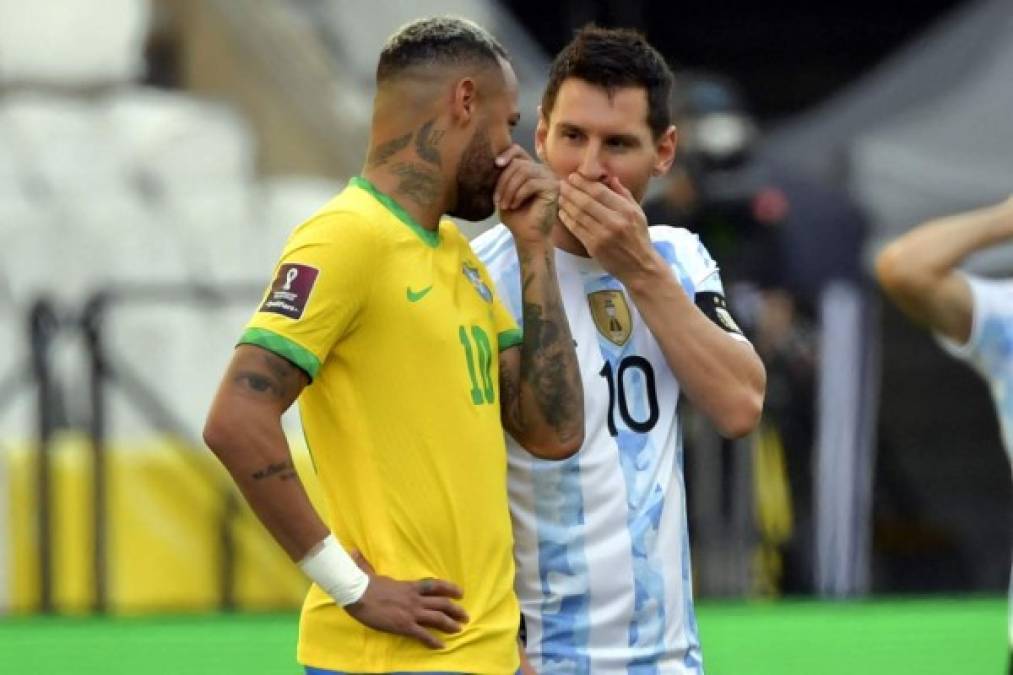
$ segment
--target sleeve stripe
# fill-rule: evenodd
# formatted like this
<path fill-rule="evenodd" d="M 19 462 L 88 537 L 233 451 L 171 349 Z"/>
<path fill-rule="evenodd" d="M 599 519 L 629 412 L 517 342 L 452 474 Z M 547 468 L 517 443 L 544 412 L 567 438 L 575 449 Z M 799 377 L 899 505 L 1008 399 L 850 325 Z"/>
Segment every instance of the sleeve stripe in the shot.
<path fill-rule="evenodd" d="M 309 377 L 311 381 L 315 379 L 321 364 L 319 359 L 310 351 L 291 340 L 270 330 L 259 328 L 248 328 L 241 336 L 237 344 L 252 344 L 265 349 L 287 360 L 305 372 Z"/>
<path fill-rule="evenodd" d="M 519 345 L 523 342 L 523 335 L 521 330 L 516 328 L 501 332 L 498 335 L 498 347 L 499 351 L 503 351 L 509 348 Z"/>

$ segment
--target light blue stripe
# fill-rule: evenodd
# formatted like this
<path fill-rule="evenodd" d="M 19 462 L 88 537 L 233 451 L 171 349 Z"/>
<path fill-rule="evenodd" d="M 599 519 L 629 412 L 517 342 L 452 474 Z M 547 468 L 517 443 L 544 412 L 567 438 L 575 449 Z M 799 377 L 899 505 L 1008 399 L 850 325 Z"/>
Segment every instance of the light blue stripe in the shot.
<path fill-rule="evenodd" d="M 695 297 L 696 290 L 694 281 L 684 266 L 678 259 L 673 245 L 669 242 L 653 242 L 654 248 L 670 266 L 686 293 L 691 299 Z"/>
<path fill-rule="evenodd" d="M 532 471 L 538 538 L 539 568 L 542 596 L 540 615 L 542 623 L 540 649 L 544 672 L 590 673 L 590 661 L 587 653 L 589 624 L 588 570 L 584 550 L 583 528 L 584 518 L 580 477 L 579 454 L 561 462 L 533 461 Z"/>
<path fill-rule="evenodd" d="M 616 440 L 627 496 L 627 526 L 631 543 L 634 585 L 634 609 L 628 631 L 628 643 L 632 657 L 627 667 L 629 673 L 637 675 L 652 675 L 657 673 L 657 660 L 665 652 L 664 635 L 666 621 L 663 564 L 658 555 L 657 538 L 664 505 L 664 494 L 660 485 L 653 482 L 654 468 L 660 457 L 658 450 L 651 444 L 649 435 L 629 430 L 619 413 L 618 399 L 613 412 L 617 434 Z M 625 393 L 630 415 L 637 420 L 647 420 L 650 413 L 644 374 L 637 368 L 628 368 L 624 376 L 625 387 L 614 386 L 615 397 Z M 633 355 L 636 341 L 632 336 L 621 348 L 599 334 L 598 339 L 603 358 L 610 364 L 613 376 L 618 378 L 620 366 L 625 357 Z M 617 280 L 607 276 L 585 281 L 585 294 L 602 290 L 623 290 Z"/>

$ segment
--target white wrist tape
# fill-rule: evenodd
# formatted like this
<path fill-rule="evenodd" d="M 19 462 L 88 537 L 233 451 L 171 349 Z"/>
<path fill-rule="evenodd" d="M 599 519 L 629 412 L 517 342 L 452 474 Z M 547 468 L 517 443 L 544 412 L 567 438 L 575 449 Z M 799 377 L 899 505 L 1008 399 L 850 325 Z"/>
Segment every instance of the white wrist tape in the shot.
<path fill-rule="evenodd" d="M 356 602 L 362 597 L 369 583 L 369 576 L 360 569 L 338 542 L 333 534 L 329 535 L 313 548 L 298 564 L 305 574 L 333 598 L 338 605 L 343 607 Z"/>

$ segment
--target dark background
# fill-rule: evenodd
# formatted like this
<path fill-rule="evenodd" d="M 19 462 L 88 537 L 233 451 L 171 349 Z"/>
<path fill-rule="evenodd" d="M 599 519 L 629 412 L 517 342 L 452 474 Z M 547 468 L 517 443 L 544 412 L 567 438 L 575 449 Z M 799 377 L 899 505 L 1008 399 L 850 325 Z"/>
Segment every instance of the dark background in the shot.
<path fill-rule="evenodd" d="M 605 25 L 624 25 L 641 29 L 656 48 L 663 52 L 675 68 L 709 69 L 733 77 L 742 85 L 753 110 L 762 121 L 769 122 L 811 106 L 857 78 L 950 11 L 969 3 L 965 0 L 854 0 L 847 2 L 808 2 L 801 0 L 783 0 L 779 2 L 703 0 L 665 1 L 622 0 L 575 0 L 553 3 L 542 0 L 509 0 L 504 3 L 550 54 L 555 54 L 570 38 L 574 29 L 590 21 Z"/>

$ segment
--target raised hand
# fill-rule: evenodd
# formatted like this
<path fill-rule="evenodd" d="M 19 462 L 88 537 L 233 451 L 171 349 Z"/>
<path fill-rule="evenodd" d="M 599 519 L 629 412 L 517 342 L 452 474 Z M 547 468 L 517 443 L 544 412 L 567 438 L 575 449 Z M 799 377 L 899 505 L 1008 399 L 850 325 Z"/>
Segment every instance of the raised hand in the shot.
<path fill-rule="evenodd" d="M 604 182 L 589 180 L 574 172 L 560 185 L 559 220 L 584 246 L 588 253 L 613 275 L 625 283 L 629 276 L 657 264 L 657 254 L 652 247 L 648 233 L 646 217 L 640 205 L 627 188 L 614 176 Z"/>
<path fill-rule="evenodd" d="M 515 144 L 496 159 L 497 166 L 504 167 L 496 186 L 494 200 L 505 225 L 510 229 L 516 241 L 538 243 L 547 241 L 557 217 L 560 181 L 549 168 L 531 158 L 523 148 Z"/>
<path fill-rule="evenodd" d="M 450 634 L 459 632 L 468 619 L 467 613 L 458 605 L 452 602 L 451 598 L 458 599 L 463 596 L 461 589 L 451 582 L 430 578 L 409 582 L 397 580 L 377 574 L 368 561 L 357 551 L 351 557 L 370 578 L 369 585 L 360 600 L 344 608 L 356 620 L 374 629 L 415 638 L 430 649 L 440 649 L 445 645 L 429 631 L 434 630 Z"/>

